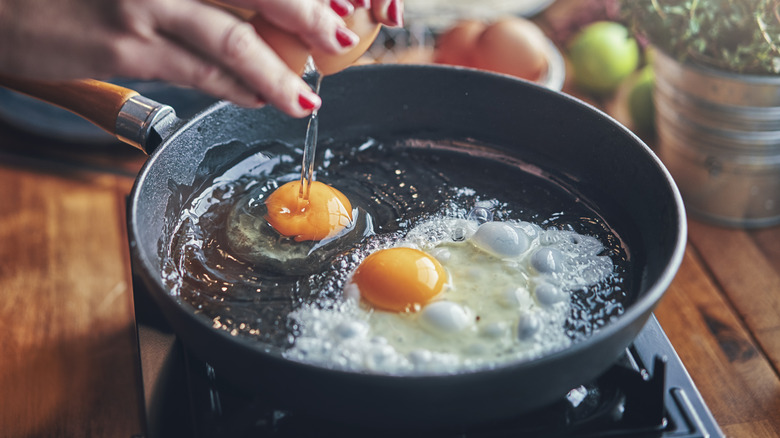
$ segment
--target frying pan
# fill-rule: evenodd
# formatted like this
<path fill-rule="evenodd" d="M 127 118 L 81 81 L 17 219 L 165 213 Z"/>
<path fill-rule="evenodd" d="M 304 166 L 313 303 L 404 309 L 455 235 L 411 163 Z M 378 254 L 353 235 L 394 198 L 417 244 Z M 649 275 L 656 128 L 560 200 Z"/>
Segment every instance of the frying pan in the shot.
<path fill-rule="evenodd" d="M 431 134 L 455 140 L 475 141 L 504 146 L 504 150 L 543 169 L 553 169 L 615 230 L 631 254 L 634 276 L 632 293 L 635 298 L 624 313 L 587 338 L 541 358 L 488 370 L 436 376 L 396 376 L 338 371 L 286 360 L 253 342 L 216 329 L 169 293 L 161 279 L 161 239 L 171 218 L 165 212 L 175 194 L 171 188 L 192 186 L 213 145 L 256 143 L 259 138 L 301 143 L 306 121 L 289 118 L 272 108 L 246 109 L 223 102 L 216 104 L 188 121 L 178 119 L 169 108 L 122 90 L 99 93 L 52 84 L 43 97 L 76 110 L 126 141 L 151 153 L 132 189 L 128 213 L 130 246 L 135 272 L 142 279 L 175 332 L 194 354 L 211 365 L 229 382 L 304 413 L 352 423 L 426 428 L 479 423 L 511 417 L 557 401 L 575 386 L 591 381 L 613 364 L 640 331 L 679 268 L 686 244 L 686 221 L 680 194 L 665 167 L 642 141 L 604 113 L 572 97 L 517 79 L 468 69 L 434 66 L 372 66 L 355 67 L 326 78 L 321 89 L 325 104 L 320 114 L 320 136 L 338 138 L 400 136 L 420 137 Z M 248 152 L 238 147 L 219 151 L 219 159 L 227 163 Z M 35 95 L 37 91 L 18 81 L 9 85 Z M 82 82 L 77 86 L 91 88 L 94 84 Z"/>

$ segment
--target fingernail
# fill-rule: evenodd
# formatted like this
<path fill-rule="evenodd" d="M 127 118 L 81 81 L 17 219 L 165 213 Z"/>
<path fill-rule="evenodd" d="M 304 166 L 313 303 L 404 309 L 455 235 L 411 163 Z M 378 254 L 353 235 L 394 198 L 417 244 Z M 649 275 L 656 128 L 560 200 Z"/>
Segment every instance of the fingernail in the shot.
<path fill-rule="evenodd" d="M 368 8 L 370 8 L 371 4 L 370 0 L 357 0 L 357 3 L 359 7 Z"/>
<path fill-rule="evenodd" d="M 394 25 L 399 27 L 403 27 L 403 17 L 401 12 L 401 8 L 398 0 L 392 0 L 388 7 L 387 12 L 387 16 L 389 21 Z"/>
<path fill-rule="evenodd" d="M 353 46 L 359 41 L 359 37 L 354 33 L 350 30 L 344 27 L 339 27 L 336 32 L 336 37 L 339 44 L 344 48 Z"/>
<path fill-rule="evenodd" d="M 349 1 L 345 0 L 330 0 L 330 6 L 333 11 L 337 13 L 340 17 L 344 17 L 354 12 L 354 7 Z"/>
<path fill-rule="evenodd" d="M 320 108 L 322 102 L 320 97 L 316 94 L 311 91 L 305 91 L 300 93 L 298 98 L 298 102 L 301 108 L 305 110 L 310 111 Z"/>

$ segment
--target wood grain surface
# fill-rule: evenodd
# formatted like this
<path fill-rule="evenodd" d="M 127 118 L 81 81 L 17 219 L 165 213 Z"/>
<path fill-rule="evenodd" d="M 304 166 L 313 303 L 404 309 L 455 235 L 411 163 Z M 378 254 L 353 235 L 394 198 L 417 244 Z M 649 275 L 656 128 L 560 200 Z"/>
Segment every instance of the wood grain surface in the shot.
<path fill-rule="evenodd" d="M 129 192 L 131 180 L 126 177 L 87 171 L 65 165 L 45 164 L 0 155 L 0 350 L 0 437 L 131 437 L 142 432 L 142 412 L 129 264 L 124 222 L 124 195 Z M 0 136 L 0 147 L 6 140 Z"/>

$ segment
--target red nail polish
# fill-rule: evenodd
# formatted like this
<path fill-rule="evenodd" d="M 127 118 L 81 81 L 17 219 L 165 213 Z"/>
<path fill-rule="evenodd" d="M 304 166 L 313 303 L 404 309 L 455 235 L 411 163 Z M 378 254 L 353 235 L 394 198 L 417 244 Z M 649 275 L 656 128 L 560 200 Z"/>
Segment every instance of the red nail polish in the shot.
<path fill-rule="evenodd" d="M 400 11 L 399 7 L 398 0 L 392 0 L 388 7 L 387 16 L 390 22 L 399 27 L 403 26 L 403 20 Z"/>
<path fill-rule="evenodd" d="M 336 32 L 336 37 L 339 44 L 343 47 L 348 47 L 352 46 L 357 43 L 357 38 L 354 33 L 345 28 L 338 28 Z"/>
<path fill-rule="evenodd" d="M 340 17 L 344 17 L 350 14 L 355 10 L 351 3 L 343 0 L 330 0 L 330 6 L 333 11 L 337 13 Z"/>
<path fill-rule="evenodd" d="M 320 97 L 312 93 L 308 93 L 304 92 L 304 93 L 299 94 L 298 101 L 299 105 L 305 110 L 309 111 L 318 108 L 321 104 Z"/>
<path fill-rule="evenodd" d="M 359 7 L 368 8 L 372 7 L 371 6 L 371 4 L 370 0 L 358 0 Z"/>

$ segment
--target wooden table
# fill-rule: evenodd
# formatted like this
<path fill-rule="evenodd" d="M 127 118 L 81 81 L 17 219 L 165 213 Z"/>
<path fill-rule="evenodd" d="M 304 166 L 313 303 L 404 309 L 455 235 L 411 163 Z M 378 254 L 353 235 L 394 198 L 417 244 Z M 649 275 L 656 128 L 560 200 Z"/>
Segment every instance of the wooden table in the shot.
<path fill-rule="evenodd" d="M 130 437 L 143 433 L 143 411 L 125 224 L 125 198 L 144 157 L 125 146 L 87 148 L 50 142 L 0 125 L 0 437 L 40 436 L 53 437 Z M 658 318 L 725 434 L 735 437 L 780 437 L 780 231 L 779 227 L 750 231 L 721 228 L 691 220 L 689 245 L 681 268 L 656 313 Z"/>

